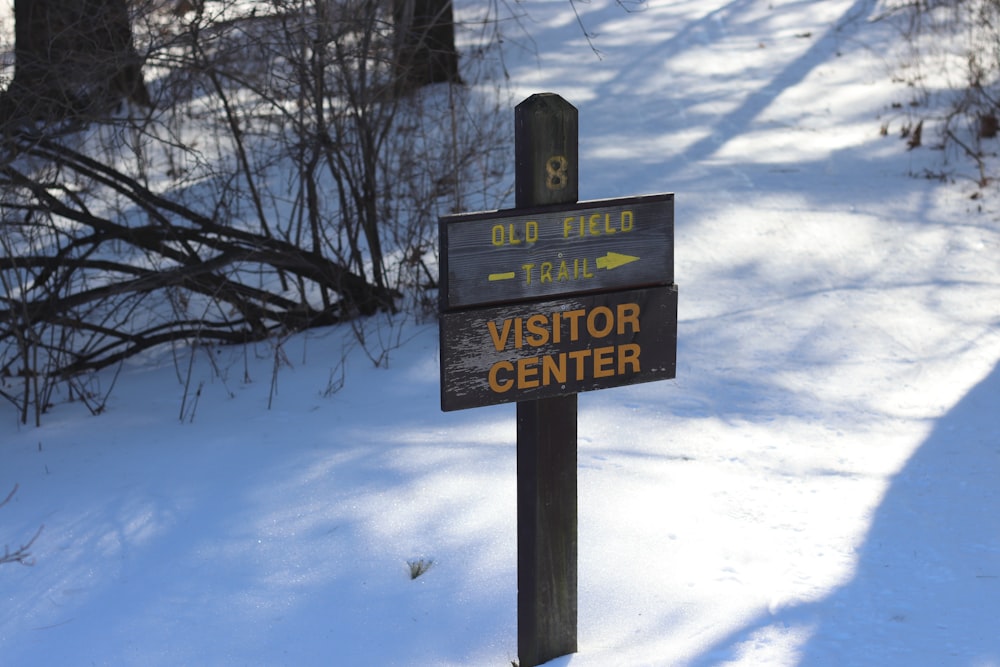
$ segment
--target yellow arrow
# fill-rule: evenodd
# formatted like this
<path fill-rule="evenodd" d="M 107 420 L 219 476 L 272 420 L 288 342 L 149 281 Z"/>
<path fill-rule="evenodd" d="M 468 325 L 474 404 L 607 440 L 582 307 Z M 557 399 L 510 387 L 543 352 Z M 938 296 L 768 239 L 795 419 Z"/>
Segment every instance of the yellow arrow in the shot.
<path fill-rule="evenodd" d="M 639 257 L 627 255 L 609 251 L 605 256 L 596 258 L 596 265 L 598 269 L 604 269 L 611 270 L 640 259 Z"/>
<path fill-rule="evenodd" d="M 498 281 L 503 280 L 512 279 L 516 277 L 516 272 L 504 272 L 502 273 L 492 273 L 488 275 L 488 281 Z"/>

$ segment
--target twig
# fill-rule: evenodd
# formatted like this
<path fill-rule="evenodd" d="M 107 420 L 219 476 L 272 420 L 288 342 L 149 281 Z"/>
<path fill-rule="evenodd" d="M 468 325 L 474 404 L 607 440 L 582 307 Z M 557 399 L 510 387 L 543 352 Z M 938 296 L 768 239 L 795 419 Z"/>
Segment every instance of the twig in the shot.
<path fill-rule="evenodd" d="M 31 539 L 13 552 L 9 551 L 9 548 L 5 545 L 3 554 L 0 558 L 0 565 L 10 563 L 16 562 L 26 566 L 31 566 L 35 564 L 35 560 L 30 554 L 30 549 L 44 529 L 44 525 L 41 525 Z"/>
<path fill-rule="evenodd" d="M 976 161 L 980 174 L 980 179 L 979 183 L 980 187 L 984 187 L 988 183 L 989 179 L 986 175 L 985 168 L 981 152 L 974 151 L 965 143 L 959 139 L 951 129 L 946 129 L 947 136 L 965 150 L 969 157 Z"/>
<path fill-rule="evenodd" d="M 5 506 L 13 497 L 17 493 L 19 486 L 18 484 L 15 484 L 12 490 L 4 500 L 0 503 L 0 507 Z"/>
<path fill-rule="evenodd" d="M 16 562 L 26 566 L 34 565 L 35 561 L 30 554 L 30 549 L 45 528 L 43 524 L 30 539 L 12 552 L 5 544 L 3 554 L 0 558 L 0 565 L 10 563 Z M 10 493 L 0 503 L 0 508 L 8 504 L 18 491 L 19 485 L 16 483 Z"/>
<path fill-rule="evenodd" d="M 577 0 L 570 0 L 570 5 L 572 9 L 579 27 L 588 44 L 598 59 L 603 59 L 603 55 L 597 48 L 593 41 L 593 34 L 588 31 L 576 6 Z"/>

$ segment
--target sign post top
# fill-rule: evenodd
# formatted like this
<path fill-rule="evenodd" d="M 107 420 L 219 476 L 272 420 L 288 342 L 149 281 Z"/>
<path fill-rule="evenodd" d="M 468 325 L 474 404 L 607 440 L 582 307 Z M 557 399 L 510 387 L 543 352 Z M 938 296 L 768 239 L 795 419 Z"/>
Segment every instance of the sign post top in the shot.
<path fill-rule="evenodd" d="M 533 94 L 526 98 L 515 107 L 515 114 L 531 114 L 542 117 L 562 118 L 571 117 L 575 120 L 578 116 L 578 110 L 570 103 L 556 93 L 546 92 Z"/>
<path fill-rule="evenodd" d="M 518 208 L 532 206 L 572 203 L 578 201 L 578 110 L 561 97 L 552 93 L 543 93 L 530 96 L 515 107 L 515 203 Z"/>

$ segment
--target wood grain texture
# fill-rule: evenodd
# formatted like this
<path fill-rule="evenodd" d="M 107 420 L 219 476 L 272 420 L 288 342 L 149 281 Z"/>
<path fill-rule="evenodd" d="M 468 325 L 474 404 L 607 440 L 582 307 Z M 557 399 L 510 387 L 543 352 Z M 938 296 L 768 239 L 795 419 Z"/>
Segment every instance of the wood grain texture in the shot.
<path fill-rule="evenodd" d="M 520 666 L 532 667 L 577 650 L 577 477 L 577 396 L 570 395 L 517 402 L 518 622 L 518 646 Z M 578 111 L 560 96 L 546 93 L 529 97 L 515 108 L 515 203 L 518 208 L 578 202 Z"/>
<path fill-rule="evenodd" d="M 675 377 L 677 324 L 677 287 L 672 285 L 591 295 L 580 295 L 543 302 L 517 303 L 442 314 L 440 320 L 442 409 L 448 411 L 518 401 L 532 400 L 671 378 Z M 626 345 L 638 345 L 638 372 L 629 364 L 618 374 L 619 356 Z M 634 303 L 638 308 L 638 331 L 629 322 L 619 331 L 619 309 Z M 490 387 L 490 373 L 496 364 L 512 364 L 513 371 L 506 366 L 493 372 L 497 381 L 515 383 L 509 388 L 499 392 Z M 596 334 L 606 328 L 608 311 L 616 320 L 611 331 L 604 336 L 592 336 L 585 319 L 593 317 Z M 553 371 L 561 361 L 568 373 L 564 382 L 557 382 Z M 537 360 L 519 363 L 530 375 L 527 382 L 519 383 L 517 377 L 519 360 Z M 594 352 L 610 347 L 615 351 L 603 353 L 603 368 L 596 367 Z M 576 316 L 577 336 L 573 337 L 573 320 L 566 315 L 578 311 L 586 313 Z M 560 335 L 556 341 L 552 326 L 557 318 Z M 534 334 L 528 327 L 530 318 L 537 315 Z M 633 312 L 629 309 L 621 312 L 625 319 Z M 522 344 L 517 348 L 518 327 Z M 497 350 L 497 341 L 505 344 Z M 547 340 L 541 342 L 546 330 Z M 550 372 L 545 374 L 546 362 Z"/>
<path fill-rule="evenodd" d="M 672 283 L 674 275 L 673 256 L 674 209 L 672 193 L 583 202 L 573 205 L 507 210 L 450 216 L 441 219 L 440 230 L 442 240 L 441 307 L 446 310 L 471 306 L 580 293 Z"/>

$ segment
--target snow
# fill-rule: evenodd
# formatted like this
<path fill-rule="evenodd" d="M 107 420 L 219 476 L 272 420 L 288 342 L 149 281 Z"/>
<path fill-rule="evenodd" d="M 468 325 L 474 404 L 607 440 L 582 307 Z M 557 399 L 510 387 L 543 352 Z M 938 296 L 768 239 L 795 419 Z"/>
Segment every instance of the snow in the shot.
<path fill-rule="evenodd" d="M 677 380 L 581 394 L 579 417 L 579 652 L 552 665 L 745 665 L 1000 665 L 1000 215 L 993 186 L 976 199 L 975 168 L 952 161 L 949 183 L 913 176 L 941 169 L 941 152 L 905 149 L 891 105 L 912 93 L 889 79 L 894 33 L 866 2 L 653 1 L 633 13 L 609 0 L 575 4 L 598 55 L 594 54 L 566 0 L 522 2 L 532 40 L 507 28 L 515 101 L 538 91 L 555 91 L 580 108 L 581 194 L 586 199 L 676 192 L 676 274 L 681 294 Z M 342 362 L 349 330 L 330 329 L 243 349 L 186 350 L 135 360 L 94 389 L 111 393 L 107 413 L 93 418 L 80 403 L 60 403 L 37 429 L 18 425 L 14 408 L 0 403 L 0 497 L 19 484 L 12 502 L 0 510 L 0 542 L 14 548 L 45 525 L 32 550 L 35 566 L 0 565 L 0 665 L 508 665 L 517 658 L 514 406 L 440 413 L 436 325 L 410 321 L 393 328 L 371 321 L 372 334 L 401 337 L 385 369 L 375 369 L 359 347 Z M 411 581 L 407 560 L 433 560 L 428 572 Z M 328 393 L 343 371 L 345 387 Z"/>

